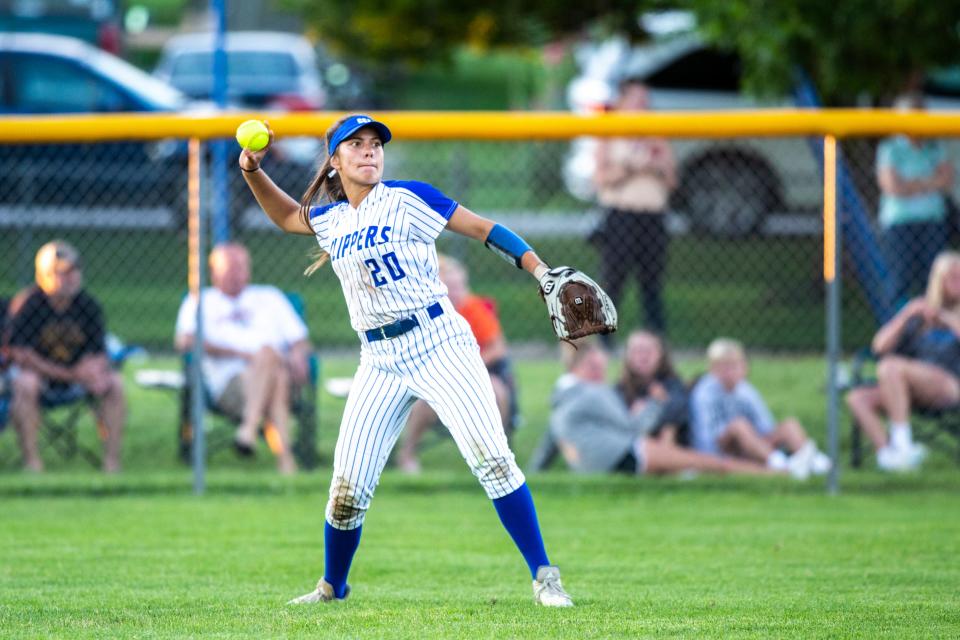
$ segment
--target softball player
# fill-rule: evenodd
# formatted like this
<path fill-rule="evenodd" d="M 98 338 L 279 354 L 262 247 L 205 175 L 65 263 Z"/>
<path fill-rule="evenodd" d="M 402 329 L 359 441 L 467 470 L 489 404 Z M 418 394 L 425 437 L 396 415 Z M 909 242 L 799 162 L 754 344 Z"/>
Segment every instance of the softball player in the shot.
<path fill-rule="evenodd" d="M 455 311 L 439 278 L 435 239 L 445 228 L 484 242 L 488 248 L 539 279 L 549 269 L 522 239 L 508 229 L 469 211 L 428 184 L 410 181 L 382 181 L 385 145 L 392 137 L 387 126 L 365 115 L 351 115 L 336 122 L 326 133 L 327 158 L 299 203 L 275 185 L 259 166 L 268 148 L 257 152 L 243 150 L 238 161 L 247 183 L 271 220 L 285 232 L 316 236 L 320 249 L 319 259 L 306 271 L 310 274 L 329 260 L 341 283 L 353 326 L 361 341 L 361 360 L 345 407 L 335 451 L 333 475 L 326 511 L 324 575 L 315 590 L 290 602 L 307 603 L 347 598 L 347 574 L 359 542 L 363 520 L 388 457 L 417 397 L 426 401 L 448 427 L 460 451 L 487 494 L 531 571 L 535 601 L 545 606 L 572 606 L 572 600 L 562 587 L 559 570 L 547 559 L 531 494 L 506 440 L 492 387 L 468 323 Z M 314 206 L 319 198 L 329 204 Z"/>

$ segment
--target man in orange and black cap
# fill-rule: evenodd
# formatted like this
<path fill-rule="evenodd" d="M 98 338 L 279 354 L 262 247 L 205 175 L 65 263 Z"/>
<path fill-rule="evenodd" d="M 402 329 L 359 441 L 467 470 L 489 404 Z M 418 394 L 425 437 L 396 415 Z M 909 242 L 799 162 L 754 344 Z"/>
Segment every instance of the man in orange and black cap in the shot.
<path fill-rule="evenodd" d="M 100 305 L 82 287 L 82 265 L 78 251 L 68 243 L 57 240 L 45 244 L 35 256 L 36 285 L 20 293 L 11 304 L 11 323 L 8 339 L 11 357 L 14 364 L 11 416 L 18 433 L 26 469 L 41 472 L 44 467 L 37 446 L 41 407 L 52 407 L 77 401 L 88 395 L 94 396 L 98 422 L 105 442 L 104 471 L 119 472 L 120 443 L 126 416 L 126 404 L 120 375 L 111 369 L 105 346 L 105 321 Z"/>

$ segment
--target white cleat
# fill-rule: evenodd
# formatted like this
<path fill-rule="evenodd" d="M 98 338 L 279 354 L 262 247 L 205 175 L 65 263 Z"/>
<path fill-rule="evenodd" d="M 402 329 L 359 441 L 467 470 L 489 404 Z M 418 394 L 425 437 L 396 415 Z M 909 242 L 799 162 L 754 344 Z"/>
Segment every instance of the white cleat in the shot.
<path fill-rule="evenodd" d="M 559 568 L 553 566 L 540 566 L 537 572 L 536 578 L 532 584 L 535 603 L 549 607 L 570 607 L 574 604 L 571 598 L 562 587 Z"/>
<path fill-rule="evenodd" d="M 349 596 L 350 590 L 348 585 L 346 589 L 343 598 L 336 598 L 333 586 L 328 583 L 321 577 L 316 588 L 310 592 L 287 602 L 288 605 L 307 604 L 321 602 L 328 602 L 338 600 L 344 600 Z"/>

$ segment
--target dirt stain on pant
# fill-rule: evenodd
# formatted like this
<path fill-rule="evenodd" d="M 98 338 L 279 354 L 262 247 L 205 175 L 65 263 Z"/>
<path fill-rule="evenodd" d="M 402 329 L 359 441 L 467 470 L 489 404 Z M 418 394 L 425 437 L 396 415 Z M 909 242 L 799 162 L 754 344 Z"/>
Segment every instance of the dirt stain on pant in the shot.
<path fill-rule="evenodd" d="M 332 484 L 327 509 L 327 514 L 331 525 L 343 529 L 355 528 L 360 525 L 367 508 L 368 501 L 358 494 L 357 488 L 344 478 L 336 478 Z"/>

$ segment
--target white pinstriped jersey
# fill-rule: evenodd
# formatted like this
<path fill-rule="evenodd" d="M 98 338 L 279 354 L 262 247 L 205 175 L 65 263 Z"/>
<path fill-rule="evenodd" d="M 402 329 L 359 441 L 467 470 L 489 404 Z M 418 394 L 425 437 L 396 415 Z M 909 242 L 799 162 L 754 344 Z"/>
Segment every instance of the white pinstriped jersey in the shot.
<path fill-rule="evenodd" d="M 329 253 L 332 266 L 340 281 L 354 330 L 363 331 L 382 326 L 407 317 L 439 300 L 447 294 L 446 286 L 439 280 L 437 255 L 434 242 L 459 204 L 424 182 L 391 180 L 378 183 L 355 210 L 346 200 L 314 208 L 310 212 L 310 223 L 321 248 Z"/>

